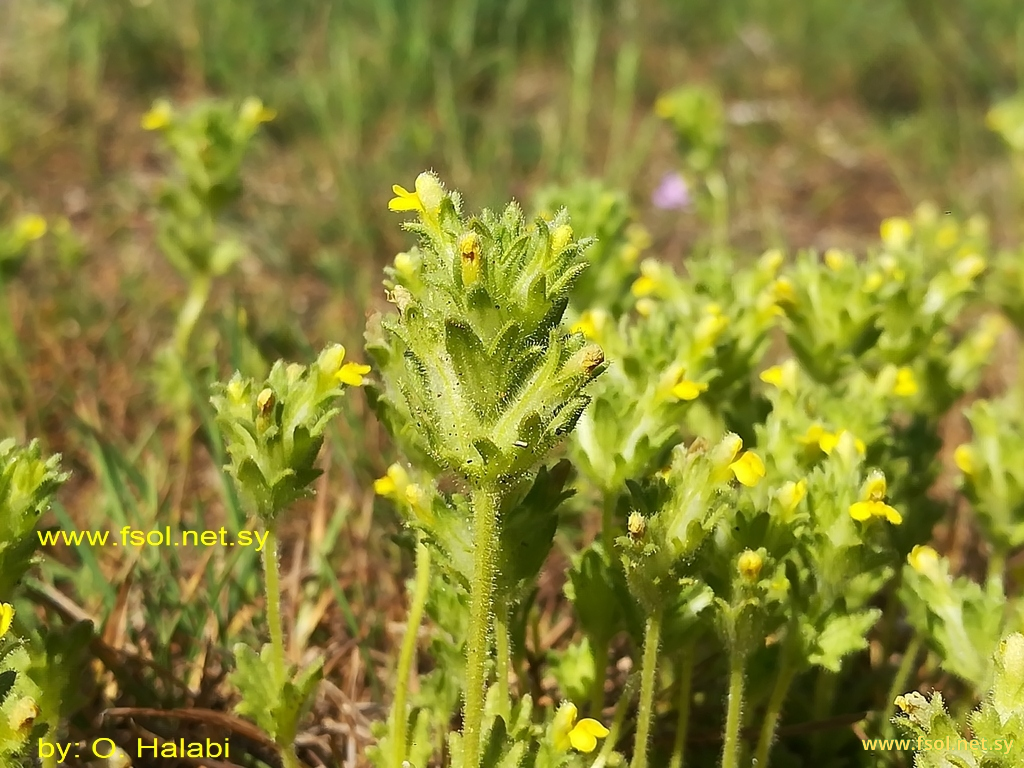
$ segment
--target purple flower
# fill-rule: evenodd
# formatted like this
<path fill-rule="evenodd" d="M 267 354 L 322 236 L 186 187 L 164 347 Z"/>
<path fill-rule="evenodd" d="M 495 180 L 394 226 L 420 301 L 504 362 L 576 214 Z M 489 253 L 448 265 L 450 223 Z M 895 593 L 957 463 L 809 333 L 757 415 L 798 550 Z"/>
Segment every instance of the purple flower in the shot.
<path fill-rule="evenodd" d="M 651 201 L 654 206 L 663 210 L 682 210 L 688 208 L 691 202 L 691 197 L 689 187 L 683 176 L 676 172 L 671 172 L 666 174 L 652 194 Z"/>

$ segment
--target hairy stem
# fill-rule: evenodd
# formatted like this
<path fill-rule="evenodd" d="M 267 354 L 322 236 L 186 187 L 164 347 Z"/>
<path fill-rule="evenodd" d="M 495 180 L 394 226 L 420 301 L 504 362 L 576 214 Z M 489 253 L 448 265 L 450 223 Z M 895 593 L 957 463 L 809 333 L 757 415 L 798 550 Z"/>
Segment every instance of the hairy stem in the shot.
<path fill-rule="evenodd" d="M 431 562 L 430 551 L 421 537 L 417 543 L 415 571 L 415 584 L 409 614 L 398 661 L 396 688 L 391 717 L 393 754 L 393 768 L 401 768 L 406 756 L 406 749 L 408 714 L 406 705 L 408 689 L 414 663 L 418 632 L 426 603 L 430 579 Z"/>
<path fill-rule="evenodd" d="M 786 658 L 786 649 L 783 649 L 783 660 L 776 679 L 766 710 L 755 753 L 753 765 L 757 768 L 767 768 L 769 754 L 774 738 L 782 707 L 797 671 L 796 665 Z"/>
<path fill-rule="evenodd" d="M 670 761 L 669 768 L 683 768 L 683 757 L 687 738 L 692 692 L 692 682 L 695 654 L 695 644 L 691 641 L 684 647 L 680 661 L 679 672 L 678 717 L 672 756 Z"/>
<path fill-rule="evenodd" d="M 510 656 L 511 651 L 508 626 L 509 616 L 509 610 L 507 604 L 500 604 L 495 614 L 495 631 L 496 671 L 498 687 L 498 698 L 499 714 L 508 722 L 511 717 L 511 702 L 509 690 Z"/>
<path fill-rule="evenodd" d="M 273 668 L 275 676 L 282 686 L 286 678 L 286 668 L 280 605 L 281 600 L 278 561 L 278 547 L 275 527 L 268 524 L 264 557 L 265 580 L 267 597 L 267 618 L 271 639 Z M 295 754 L 293 744 L 283 744 L 278 741 L 284 768 L 299 768 L 300 764 Z"/>
<path fill-rule="evenodd" d="M 730 665 L 727 716 L 725 729 L 722 759 L 722 768 L 737 768 L 740 761 L 740 734 L 744 692 L 746 651 L 740 644 L 734 643 L 730 653 Z"/>
<path fill-rule="evenodd" d="M 602 638 L 592 643 L 592 654 L 595 676 L 591 692 L 591 703 L 590 707 L 591 717 L 599 720 L 604 707 L 605 693 L 604 689 L 609 658 L 609 643 L 607 639 Z"/>
<path fill-rule="evenodd" d="M 478 768 L 480 759 L 480 739 L 487 680 L 486 672 L 491 624 L 498 538 L 498 495 L 492 487 L 474 488 L 471 498 L 473 512 L 474 566 L 470 598 L 470 622 L 468 640 L 466 684 L 463 726 L 463 742 L 464 768 Z"/>
<path fill-rule="evenodd" d="M 661 607 L 649 616 L 646 624 L 641 674 L 641 687 L 634 752 L 631 768 L 646 768 L 648 743 L 653 710 L 654 698 L 657 676 L 657 665 L 662 617 Z"/>

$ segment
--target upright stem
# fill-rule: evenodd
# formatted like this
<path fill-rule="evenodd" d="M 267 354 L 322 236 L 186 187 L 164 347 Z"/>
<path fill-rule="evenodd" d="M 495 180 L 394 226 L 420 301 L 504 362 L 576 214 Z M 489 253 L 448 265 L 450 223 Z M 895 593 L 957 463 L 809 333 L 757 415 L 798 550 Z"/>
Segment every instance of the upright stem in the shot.
<path fill-rule="evenodd" d="M 786 658 L 786 648 L 783 652 L 784 657 L 770 697 L 756 748 L 753 766 L 757 768 L 767 768 L 769 754 L 773 741 L 782 706 L 785 700 L 797 670 L 796 665 Z"/>
<path fill-rule="evenodd" d="M 175 347 L 183 361 L 187 359 L 189 342 L 197 321 L 208 299 L 212 286 L 212 280 L 205 275 L 194 279 L 190 286 L 189 293 L 179 313 L 176 324 L 174 339 Z"/>
<path fill-rule="evenodd" d="M 509 616 L 508 606 L 500 603 L 495 613 L 495 634 L 496 670 L 498 689 L 498 700 L 499 714 L 508 722 L 511 717 L 511 702 L 509 690 L 510 656 L 511 651 L 508 626 Z"/>
<path fill-rule="evenodd" d="M 692 693 L 692 679 L 695 655 L 695 643 L 691 641 L 684 646 L 680 662 L 679 677 L 678 708 L 678 716 L 676 732 L 672 755 L 669 768 L 682 768 L 687 735 Z"/>
<path fill-rule="evenodd" d="M 609 641 L 605 638 L 600 638 L 592 641 L 592 656 L 595 674 L 593 686 L 591 692 L 591 716 L 599 720 L 604 707 L 604 687 L 609 657 Z"/>
<path fill-rule="evenodd" d="M 406 706 L 407 694 L 412 671 L 418 633 L 426 603 L 430 579 L 431 562 L 430 551 L 421 536 L 417 543 L 415 574 L 415 584 L 409 614 L 398 661 L 396 688 L 391 717 L 393 754 L 393 768 L 401 768 L 406 756 L 406 749 L 408 714 Z"/>
<path fill-rule="evenodd" d="M 282 625 L 280 613 L 280 585 L 278 565 L 278 550 L 275 528 L 268 524 L 266 545 L 264 549 L 264 563 L 267 600 L 267 618 L 271 637 L 272 651 L 275 678 L 283 685 L 286 678 L 286 671 Z M 293 745 L 278 743 L 281 753 L 284 768 L 300 768 L 301 764 L 295 754 Z"/>
<path fill-rule="evenodd" d="M 746 651 L 740 643 L 734 643 L 730 653 L 730 665 L 727 715 L 724 739 L 722 762 L 722 768 L 738 768 L 740 756 L 740 732 L 744 692 Z"/>
<path fill-rule="evenodd" d="M 498 493 L 491 487 L 486 486 L 473 489 L 471 499 L 473 512 L 474 570 L 471 584 L 465 701 L 463 724 L 463 768 L 478 768 L 480 759 L 480 743 L 486 685 L 486 665 L 489 652 L 489 638 L 496 565 L 495 558 L 498 540 Z"/>
<path fill-rule="evenodd" d="M 648 743 L 653 710 L 658 655 L 662 617 L 662 611 L 659 606 L 649 617 L 646 625 L 641 675 L 641 687 L 634 752 L 631 768 L 646 768 Z"/>

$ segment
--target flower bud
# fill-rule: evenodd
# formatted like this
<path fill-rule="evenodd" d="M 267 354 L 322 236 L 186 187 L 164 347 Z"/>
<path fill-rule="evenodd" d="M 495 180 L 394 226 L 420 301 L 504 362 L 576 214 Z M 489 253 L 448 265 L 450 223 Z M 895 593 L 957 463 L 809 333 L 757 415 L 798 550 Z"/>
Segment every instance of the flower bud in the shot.
<path fill-rule="evenodd" d="M 627 522 L 627 531 L 631 539 L 636 540 L 643 537 L 646 527 L 646 522 L 644 516 L 640 513 L 635 511 L 630 513 Z"/>
<path fill-rule="evenodd" d="M 738 559 L 737 564 L 739 572 L 744 579 L 749 582 L 755 582 L 758 578 L 763 566 L 763 559 L 759 553 L 748 549 L 741 554 Z"/>
<path fill-rule="evenodd" d="M 573 232 L 570 225 L 566 224 L 555 228 L 551 235 L 551 253 L 556 256 L 562 253 L 571 241 L 573 236 Z"/>
<path fill-rule="evenodd" d="M 461 267 L 463 286 L 470 286 L 476 283 L 479 278 L 481 255 L 481 243 L 479 235 L 475 232 L 470 232 L 463 235 L 459 242 L 459 250 L 461 258 Z"/>

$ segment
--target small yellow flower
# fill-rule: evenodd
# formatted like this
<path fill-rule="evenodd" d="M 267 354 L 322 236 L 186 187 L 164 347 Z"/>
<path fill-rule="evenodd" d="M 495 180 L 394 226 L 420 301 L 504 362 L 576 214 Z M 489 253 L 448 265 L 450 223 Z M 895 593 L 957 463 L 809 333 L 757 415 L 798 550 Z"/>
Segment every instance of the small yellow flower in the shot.
<path fill-rule="evenodd" d="M 909 244 L 913 234 L 913 228 L 910 222 L 906 219 L 902 217 L 893 217 L 885 219 L 881 224 L 880 231 L 881 239 L 886 246 L 895 250 L 900 250 L 906 248 Z"/>
<path fill-rule="evenodd" d="M 748 549 L 743 552 L 739 557 L 737 563 L 738 570 L 743 578 L 748 581 L 753 582 L 757 580 L 763 566 L 763 559 L 759 553 Z"/>
<path fill-rule="evenodd" d="M 657 284 L 652 276 L 643 274 L 635 280 L 631 287 L 631 293 L 636 297 L 640 298 L 649 296 L 655 292 Z"/>
<path fill-rule="evenodd" d="M 480 236 L 475 232 L 470 232 L 463 235 L 459 241 L 459 249 L 461 260 L 461 271 L 464 286 L 470 286 L 476 283 L 479 278 L 482 254 Z"/>
<path fill-rule="evenodd" d="M 14 228 L 14 236 L 21 243 L 29 243 L 40 239 L 47 233 L 47 223 L 44 217 L 34 214 L 29 214 L 20 217 L 15 221 Z"/>
<path fill-rule="evenodd" d="M 265 416 L 269 414 L 270 410 L 274 407 L 275 401 L 273 390 L 270 388 L 264 388 L 258 395 L 256 401 L 257 410 L 260 415 Z"/>
<path fill-rule="evenodd" d="M 2 638 L 8 631 L 12 623 L 15 613 L 14 607 L 8 603 L 0 603 L 0 638 Z"/>
<path fill-rule="evenodd" d="M 896 509 L 885 503 L 886 489 L 886 480 L 884 474 L 878 470 L 872 470 L 867 479 L 862 490 L 861 500 L 851 505 L 848 512 L 856 521 L 865 521 L 872 517 L 881 517 L 896 525 L 902 524 L 902 517 Z"/>
<path fill-rule="evenodd" d="M 150 110 L 145 113 L 141 120 L 141 126 L 144 130 L 151 131 L 160 130 L 169 126 L 173 117 L 173 110 L 169 101 L 161 99 L 154 102 Z"/>
<path fill-rule="evenodd" d="M 241 405 L 244 401 L 246 388 L 245 383 L 241 378 L 232 378 L 229 382 L 226 388 L 226 393 L 229 399 L 234 405 Z"/>
<path fill-rule="evenodd" d="M 955 276 L 963 279 L 972 280 L 984 272 L 987 267 L 987 263 L 984 257 L 976 253 L 968 253 L 957 260 L 953 267 L 953 273 Z"/>
<path fill-rule="evenodd" d="M 729 325 L 729 320 L 728 316 L 721 314 L 721 307 L 716 304 L 709 304 L 705 309 L 705 313 L 694 330 L 694 345 L 697 350 L 702 350 L 712 347 L 716 342 L 719 336 Z"/>
<path fill-rule="evenodd" d="M 433 173 L 423 172 L 416 177 L 414 191 L 410 192 L 400 185 L 393 185 L 392 190 L 396 196 L 389 203 L 389 210 L 398 212 L 405 211 L 418 211 L 430 216 L 436 215 L 444 196 L 443 188 L 439 180 Z"/>
<path fill-rule="evenodd" d="M 748 450 L 743 453 L 738 459 L 732 462 L 729 466 L 735 477 L 742 485 L 749 487 L 756 486 L 759 481 L 765 476 L 765 468 L 763 462 L 757 454 Z"/>
<path fill-rule="evenodd" d="M 792 282 L 786 278 L 777 278 L 773 284 L 773 289 L 776 302 L 781 305 L 787 304 L 792 305 L 796 305 L 796 294 Z"/>
<path fill-rule="evenodd" d="M 410 485 L 409 477 L 405 469 L 399 463 L 394 463 L 388 469 L 385 476 L 374 481 L 374 490 L 375 494 L 388 498 L 396 498 L 400 495 L 405 496 Z"/>
<path fill-rule="evenodd" d="M 776 497 L 787 515 L 791 514 L 806 496 L 807 492 L 807 482 L 805 478 L 798 481 L 787 481 L 779 490 Z"/>
<path fill-rule="evenodd" d="M 827 266 L 833 271 L 837 272 L 842 270 L 845 266 L 847 262 L 847 257 L 843 252 L 835 248 L 829 248 L 824 255 L 824 260 Z"/>
<path fill-rule="evenodd" d="M 974 458 L 974 452 L 972 448 L 969 444 L 960 444 L 954 451 L 953 457 L 955 465 L 968 477 L 972 477 L 976 470 Z"/>
<path fill-rule="evenodd" d="M 793 359 L 789 359 L 778 365 L 772 366 L 762 372 L 759 376 L 760 380 L 765 383 L 784 391 L 793 391 L 796 386 L 796 379 L 798 371 L 798 363 Z"/>
<path fill-rule="evenodd" d="M 680 400 L 687 401 L 691 401 L 696 399 L 704 392 L 708 390 L 708 384 L 701 382 L 694 382 L 681 378 L 673 387 L 671 391 L 673 396 Z"/>
<path fill-rule="evenodd" d="M 244 123 L 254 127 L 262 123 L 269 122 L 275 119 L 277 114 L 275 110 L 267 108 L 259 98 L 255 97 L 248 97 L 243 102 L 240 111 L 240 120 Z"/>
<path fill-rule="evenodd" d="M 556 256 L 562 253 L 572 240 L 573 232 L 571 225 L 565 224 L 557 227 L 551 234 L 551 253 Z"/>
<path fill-rule="evenodd" d="M 9 726 L 19 738 L 24 738 L 31 730 L 40 714 L 40 710 L 38 705 L 32 697 L 27 697 L 19 700 L 10 710 L 9 719 Z"/>
<path fill-rule="evenodd" d="M 643 536 L 646 528 L 646 522 L 644 517 L 640 512 L 632 511 L 628 517 L 627 522 L 627 531 L 631 539 L 637 539 Z"/>
<path fill-rule="evenodd" d="M 960 237 L 958 225 L 954 222 L 947 222 L 940 228 L 936 234 L 935 239 L 936 246 L 942 249 L 952 249 L 959 241 Z"/>
<path fill-rule="evenodd" d="M 578 711 L 574 704 L 567 702 L 561 705 L 556 713 L 553 725 L 553 739 L 556 750 L 563 752 L 568 751 L 570 747 L 580 752 L 588 753 L 593 752 L 597 745 L 597 740 L 606 737 L 610 732 L 597 720 L 587 718 L 577 721 Z"/>
<path fill-rule="evenodd" d="M 776 247 L 765 252 L 760 259 L 758 264 L 759 268 L 770 275 L 775 275 L 784 262 L 784 255 L 782 251 Z"/>
<path fill-rule="evenodd" d="M 363 377 L 370 372 L 371 369 L 369 365 L 348 362 L 343 365 L 336 374 L 338 381 L 346 385 L 355 387 L 362 386 L 364 382 Z"/>
<path fill-rule="evenodd" d="M 867 293 L 873 293 L 883 286 L 884 282 L 884 276 L 879 272 L 875 271 L 868 274 L 865 279 L 862 288 L 863 291 Z"/>
<path fill-rule="evenodd" d="M 908 564 L 917 572 L 923 574 L 933 571 L 937 568 L 939 561 L 939 555 L 933 548 L 927 545 L 915 545 L 907 557 Z"/>
<path fill-rule="evenodd" d="M 654 107 L 654 111 L 657 116 L 662 119 L 668 119 L 672 117 L 675 111 L 674 102 L 670 95 L 663 95 L 656 100 Z"/>
<path fill-rule="evenodd" d="M 399 275 L 408 280 L 415 275 L 418 260 L 412 254 L 405 252 L 400 252 L 395 256 L 394 263 L 394 268 Z"/>
<path fill-rule="evenodd" d="M 598 309 L 586 310 L 582 313 L 578 321 L 571 326 L 571 333 L 581 333 L 587 338 L 594 341 L 599 341 L 603 331 L 609 319 L 608 313 L 604 310 L 599 308 Z"/>
<path fill-rule="evenodd" d="M 652 299 L 644 297 L 638 300 L 636 304 L 636 312 L 642 317 L 650 317 L 656 308 L 656 302 Z"/>
<path fill-rule="evenodd" d="M 912 396 L 918 392 L 918 386 L 911 368 L 905 366 L 899 368 L 897 372 L 896 380 L 893 391 L 896 396 L 903 397 L 908 397 Z"/>

